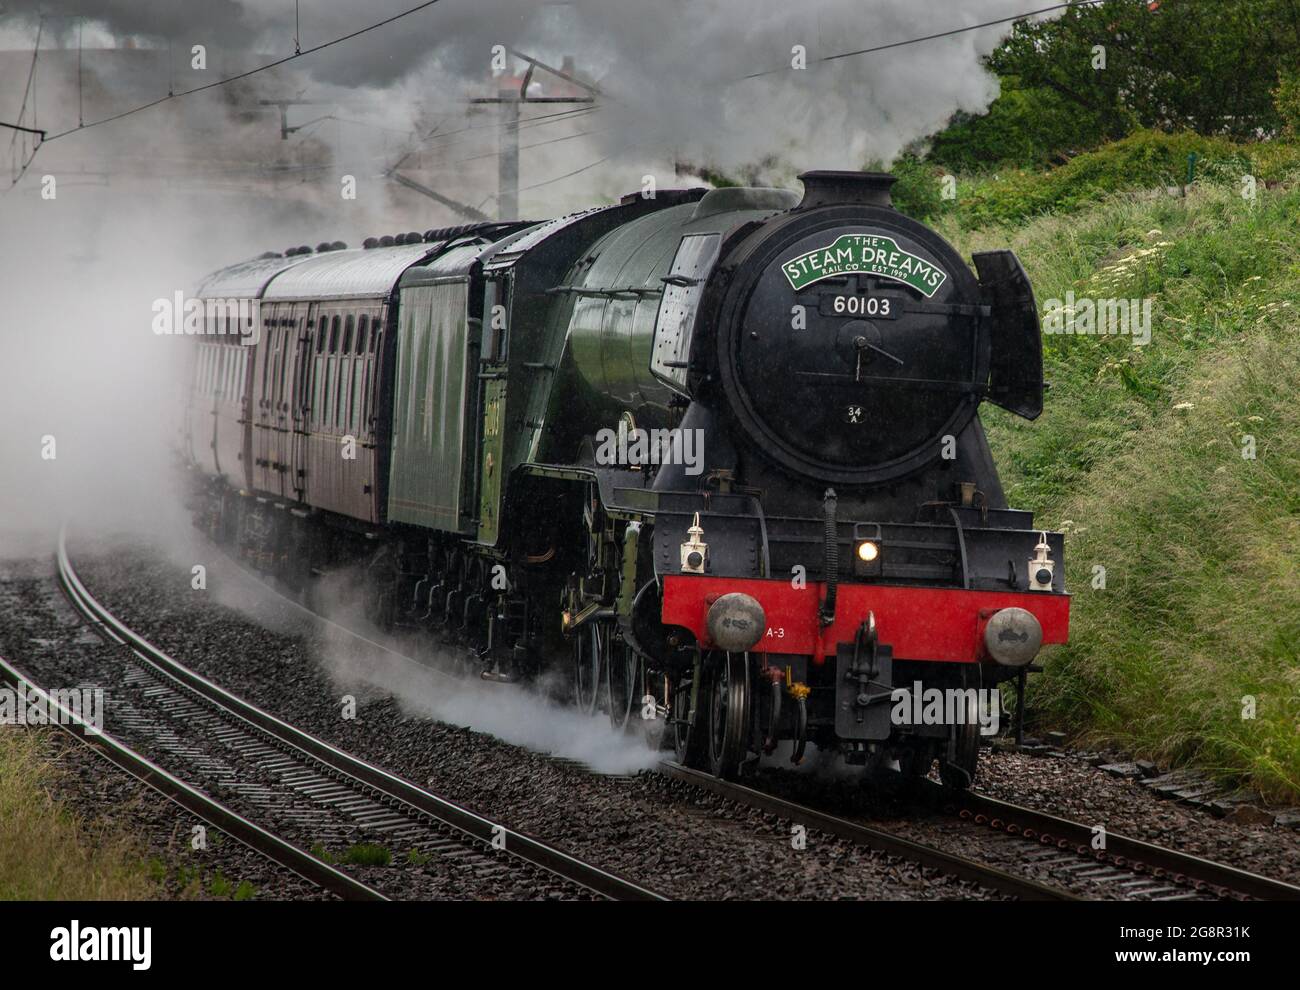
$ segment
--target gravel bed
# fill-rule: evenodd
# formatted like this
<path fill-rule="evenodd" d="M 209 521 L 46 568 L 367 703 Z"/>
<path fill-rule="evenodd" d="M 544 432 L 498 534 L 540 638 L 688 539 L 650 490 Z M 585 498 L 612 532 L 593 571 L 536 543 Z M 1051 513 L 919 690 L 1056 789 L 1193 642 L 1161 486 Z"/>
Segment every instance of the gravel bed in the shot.
<path fill-rule="evenodd" d="M 1048 850 L 1039 844 L 949 814 L 933 811 L 908 795 L 898 776 L 887 776 L 865 787 L 861 774 L 830 776 L 766 766 L 745 782 L 750 786 L 807 806 L 993 866 L 1008 873 L 1069 891 L 1088 900 L 1147 900 L 1147 894 L 1126 891 L 1109 871 L 1102 870 L 1094 860 L 1059 850 Z M 1191 887 L 1157 891 L 1157 896 L 1187 896 L 1200 900 L 1215 899 L 1209 894 L 1193 894 Z M 1146 882 L 1148 889 L 1166 885 Z M 1141 880 L 1140 875 L 1132 874 L 1128 879 Z"/>
<path fill-rule="evenodd" d="M 93 750 L 56 729 L 35 729 L 46 736 L 53 763 L 63 771 L 53 779 L 49 793 L 98 827 L 121 830 L 135 837 L 151 871 L 167 897 L 212 900 L 329 900 L 333 896 L 160 796 L 155 790 L 123 771 Z M 203 848 L 193 849 L 196 836 L 203 835 Z"/>
<path fill-rule="evenodd" d="M 40 683 L 55 686 L 104 685 L 105 730 L 149 759 L 248 818 L 300 847 L 340 861 L 338 867 L 396 899 L 478 899 L 483 900 L 588 899 L 587 892 L 525 864 L 501 862 L 485 843 L 462 840 L 462 835 L 415 812 L 401 824 L 370 826 L 365 819 L 384 810 L 375 800 L 353 804 L 371 793 L 363 786 L 345 800 L 331 795 L 316 799 L 311 790 L 334 783 L 320 773 L 291 787 L 280 781 L 283 775 L 297 776 L 300 766 L 316 769 L 314 760 L 271 773 L 266 760 L 282 758 L 274 745 L 270 757 L 249 756 L 247 748 L 265 738 L 236 720 L 210 717 L 206 701 L 189 702 L 190 694 L 143 672 L 147 669 L 124 647 L 104 643 L 82 626 L 48 577 L 18 577 L 5 584 L 0 604 L 27 627 L 22 667 Z M 348 861 L 347 852 L 388 853 L 389 863 L 381 867 Z M 65 649 L 68 638 L 79 641 L 77 650 Z M 205 720 L 191 729 L 193 718 Z"/>
<path fill-rule="evenodd" d="M 329 894 L 218 829 L 206 824 L 60 729 L 51 727 L 5 728 L 0 730 L 40 732 L 45 749 L 58 771 L 49 778 L 49 793 L 88 823 L 93 832 L 103 829 L 129 834 L 135 839 L 141 856 L 160 887 L 160 896 L 212 900 L 283 900 L 332 899 Z M 34 675 L 36 654 L 57 650 L 73 664 L 103 647 L 99 639 L 78 626 L 72 617 L 33 607 L 29 597 L 18 593 L 32 585 L 50 589 L 53 570 L 48 562 L 0 561 L 0 654 Z M 201 833 L 200 848 L 193 848 Z"/>
<path fill-rule="evenodd" d="M 1135 780 L 1116 778 L 1089 763 L 1087 754 L 1035 755 L 1012 753 L 983 753 L 978 781 L 980 789 L 991 796 L 1136 838 L 1300 885 L 1300 831 L 1281 825 L 1252 824 L 1217 818 L 1208 811 L 1158 797 Z"/>
<path fill-rule="evenodd" d="M 118 616 L 186 664 L 298 726 L 490 818 L 550 841 L 589 861 L 670 896 L 682 898 L 883 899 L 999 898 L 1000 894 L 813 831 L 803 849 L 793 848 L 791 824 L 654 775 L 631 772 L 596 774 L 578 763 L 510 743 L 470 727 L 411 713 L 388 692 L 366 681 L 391 681 L 376 658 L 346 658 L 282 606 L 249 605 L 250 593 L 263 603 L 274 597 L 250 584 L 251 579 L 201 546 L 181 554 L 182 563 L 128 541 L 107 547 L 74 541 L 69 550 L 85 585 Z M 466 707 L 474 724 L 492 720 L 492 697 L 517 706 L 517 697 L 490 694 Z M 202 560 L 207 568 L 207 590 L 193 591 L 187 559 Z M 344 694 L 355 696 L 355 718 L 341 717 Z M 534 711 L 518 711 L 518 718 L 550 718 L 537 701 Z M 619 750 L 623 743 L 610 735 L 596 749 Z M 476 683 L 475 691 L 516 691 Z M 239 612 L 222 601 L 242 603 Z"/>

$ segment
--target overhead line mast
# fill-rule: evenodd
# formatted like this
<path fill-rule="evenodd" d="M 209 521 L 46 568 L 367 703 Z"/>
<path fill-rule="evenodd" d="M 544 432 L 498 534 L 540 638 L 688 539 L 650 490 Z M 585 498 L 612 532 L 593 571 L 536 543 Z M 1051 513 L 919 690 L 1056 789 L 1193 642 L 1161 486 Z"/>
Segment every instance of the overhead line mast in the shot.
<path fill-rule="evenodd" d="M 506 48 L 509 53 L 529 63 L 517 93 L 511 88 L 500 88 L 496 97 L 476 98 L 469 101 L 474 104 L 497 104 L 500 108 L 498 175 L 498 220 L 518 220 L 519 208 L 519 117 L 521 104 L 593 104 L 600 91 L 595 86 L 577 79 L 571 74 L 554 68 L 512 48 Z M 586 91 L 588 96 L 545 96 L 529 97 L 528 92 L 534 72 L 538 67 Z"/>

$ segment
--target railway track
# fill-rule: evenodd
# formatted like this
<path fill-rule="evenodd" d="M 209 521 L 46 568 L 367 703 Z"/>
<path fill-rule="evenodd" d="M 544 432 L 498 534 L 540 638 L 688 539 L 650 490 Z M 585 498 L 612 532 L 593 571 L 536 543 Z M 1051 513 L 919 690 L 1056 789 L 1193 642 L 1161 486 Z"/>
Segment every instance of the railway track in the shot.
<path fill-rule="evenodd" d="M 179 795 L 183 788 L 191 801 L 205 795 L 157 765 L 162 761 L 185 766 L 283 830 L 310 836 L 325 849 L 343 847 L 360 834 L 411 850 L 410 862 L 421 866 L 437 859 L 442 882 L 474 884 L 473 896 L 505 896 L 523 880 L 527 887 L 570 898 L 597 897 L 621 900 L 663 900 L 661 895 L 576 858 L 554 846 L 490 820 L 343 751 L 283 721 L 199 675 L 137 634 L 93 597 L 76 574 L 61 535 L 57 555 L 58 582 L 74 609 L 109 641 L 124 646 L 119 670 L 108 673 L 114 731 L 159 752 L 159 762 L 138 756 L 136 766 Z M 320 857 L 293 847 L 302 869 L 339 871 Z M 213 798 L 207 813 L 222 817 Z M 397 889 L 393 896 L 422 892 Z M 244 821 L 250 816 L 224 811 Z M 232 828 L 244 827 L 228 816 Z M 114 738 L 121 750 L 131 747 Z"/>
<path fill-rule="evenodd" d="M 60 727 L 74 738 L 98 751 L 113 764 L 146 784 L 164 797 L 216 828 L 235 838 L 250 848 L 332 894 L 346 900 L 389 900 L 384 894 L 295 846 L 170 773 L 117 738 L 100 730 L 91 731 L 77 713 L 63 705 L 32 677 L 4 658 L 0 656 L 0 680 L 16 689 L 23 685 L 29 693 L 35 690 L 61 713 Z"/>
<path fill-rule="evenodd" d="M 822 812 L 738 783 L 726 781 L 671 761 L 659 763 L 658 771 L 673 779 L 801 825 L 892 855 L 903 857 L 919 864 L 1021 899 L 1040 901 L 1066 901 L 1079 899 L 1068 891 L 1006 872 L 995 867 L 899 836 L 889 832 Z"/>
<path fill-rule="evenodd" d="M 1099 895 L 1138 901 L 1206 900 L 1228 898 L 1300 900 L 1300 888 L 1225 865 L 1116 834 L 1108 835 L 1106 850 L 1092 850 L 1092 827 L 1023 808 L 978 793 L 950 791 L 936 783 L 923 782 L 916 803 L 949 813 L 971 828 L 986 828 L 1006 838 L 1006 858 L 1015 862 L 1021 872 L 1013 872 L 875 827 L 787 800 L 765 791 L 727 781 L 666 761 L 657 768 L 665 776 L 763 812 L 1009 895 L 1032 900 L 1083 900 L 1075 890 L 1096 890 Z M 241 566 L 239 570 L 290 605 L 343 634 L 409 663 L 417 662 L 308 610 Z"/>
<path fill-rule="evenodd" d="M 1141 902 L 1198 901 L 1226 899 L 1300 900 L 1299 887 L 1209 860 L 1112 833 L 1106 836 L 1105 849 L 1093 849 L 1094 833 L 1091 827 L 976 793 L 953 791 L 933 781 L 917 782 L 916 806 L 939 809 L 974 827 L 982 827 L 1006 837 L 1006 847 L 997 851 L 1027 872 L 1042 875 L 1053 882 L 1046 883 L 966 857 L 961 857 L 879 828 L 787 800 L 770 792 L 723 780 L 666 760 L 657 769 L 666 776 L 775 816 L 884 851 L 1024 899 L 1083 900 L 1065 887 L 1096 889 L 1100 895 Z"/>
<path fill-rule="evenodd" d="M 1136 892 L 1145 892 L 1149 899 L 1177 899 L 1172 896 L 1150 896 L 1183 889 L 1224 899 L 1300 901 L 1300 887 L 1204 858 L 1113 832 L 1098 835 L 1093 827 L 976 792 L 954 792 L 937 783 L 927 780 L 921 790 L 926 800 L 961 819 L 1041 846 L 1037 865 L 1084 869 L 1084 864 L 1091 864 L 1090 881 L 1107 884 L 1119 882 L 1125 876 L 1135 875 L 1145 881 L 1145 886 L 1131 888 Z M 1093 848 L 1097 841 L 1105 841 L 1101 848 Z"/>

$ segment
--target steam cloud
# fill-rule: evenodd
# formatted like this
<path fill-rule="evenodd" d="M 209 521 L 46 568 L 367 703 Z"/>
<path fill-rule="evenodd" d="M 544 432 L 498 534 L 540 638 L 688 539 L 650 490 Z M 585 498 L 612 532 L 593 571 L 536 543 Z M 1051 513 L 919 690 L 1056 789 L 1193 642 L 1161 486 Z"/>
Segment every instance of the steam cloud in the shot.
<path fill-rule="evenodd" d="M 643 162 L 665 152 L 729 169 L 777 156 L 791 173 L 806 167 L 860 167 L 865 157 L 890 158 L 911 140 L 937 129 L 956 108 L 979 112 L 996 93 L 996 81 L 981 69 L 978 59 L 995 45 L 1004 28 L 988 28 L 885 52 L 818 65 L 821 56 L 924 35 L 1015 13 L 1009 0 L 967 0 L 961 4 L 924 4 L 911 0 L 816 0 L 802 4 L 781 0 L 579 0 L 535 6 L 513 0 L 444 0 L 434 6 L 296 63 L 314 86 L 382 91 L 455 111 L 469 80 L 484 81 L 493 45 L 509 45 L 557 66 L 566 53 L 605 91 L 598 150 L 618 163 Z M 174 46 L 176 66 L 185 67 L 191 44 L 206 44 L 218 71 L 244 68 L 291 52 L 295 29 L 293 4 L 263 0 L 16 0 L 9 4 L 9 24 L 34 23 L 38 9 L 57 16 L 46 27 L 66 44 L 72 44 L 78 16 L 116 37 Z M 408 9 L 414 0 L 303 0 L 300 13 L 300 44 L 310 47 Z M 790 69 L 794 45 L 805 46 L 810 67 L 804 71 Z M 758 80 L 743 77 L 764 70 L 782 70 Z"/>

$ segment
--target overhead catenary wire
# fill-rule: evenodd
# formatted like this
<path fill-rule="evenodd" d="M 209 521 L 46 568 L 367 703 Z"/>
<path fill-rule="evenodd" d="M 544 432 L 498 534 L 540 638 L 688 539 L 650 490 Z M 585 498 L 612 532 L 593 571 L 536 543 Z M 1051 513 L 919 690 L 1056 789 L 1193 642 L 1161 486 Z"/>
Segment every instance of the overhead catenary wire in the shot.
<path fill-rule="evenodd" d="M 24 90 L 22 102 L 15 124 L 3 124 L 13 130 L 9 146 L 12 160 L 11 188 L 21 180 L 34 159 L 45 135 L 35 127 L 29 128 L 23 126 L 26 115 L 29 99 L 32 95 L 37 62 L 39 57 L 45 19 L 42 15 L 38 21 L 38 28 L 33 50 L 32 58 Z M 18 155 L 12 154 L 20 134 L 33 134 L 35 138 L 30 154 L 28 156 L 25 136 Z"/>
<path fill-rule="evenodd" d="M 525 145 L 520 145 L 518 150 L 524 151 L 570 140 L 577 138 L 607 133 L 606 131 L 586 130 Z M 499 156 L 500 151 L 493 151 L 445 162 L 436 160 L 433 164 L 445 166 L 457 165 Z"/>
<path fill-rule="evenodd" d="M 36 67 L 39 56 L 45 18 L 42 16 L 39 21 L 37 34 L 34 45 L 32 59 L 24 90 L 22 102 L 16 122 L 21 125 L 25 117 L 28 101 L 32 90 Z M 16 130 L 10 142 L 12 146 L 18 135 Z"/>
<path fill-rule="evenodd" d="M 520 187 L 518 191 L 521 192 L 528 191 L 546 186 L 580 174 L 589 170 L 609 160 L 611 156 L 605 156 L 599 159 L 572 171 L 551 179 L 529 185 Z"/>
<path fill-rule="evenodd" d="M 441 0 L 423 0 L 425 1 L 384 19 L 304 50 L 297 46 L 294 53 L 239 73 L 179 92 L 173 92 L 170 86 L 168 95 L 88 123 L 80 119 L 77 127 L 44 136 L 12 181 L 9 190 L 17 185 L 36 156 L 38 150 L 45 143 L 116 121 L 150 109 L 163 103 L 227 85 L 332 47 L 380 28 L 437 4 Z M 31 77 L 34 73 L 44 19 L 42 14 L 38 27 L 38 33 L 28 85 L 30 90 Z"/>
<path fill-rule="evenodd" d="M 549 122 L 558 122 L 562 119 L 573 119 L 581 115 L 598 113 L 602 110 L 600 106 L 588 106 L 575 109 L 539 115 L 510 122 L 496 120 L 447 131 L 430 131 L 414 147 L 403 153 L 403 157 L 393 168 L 400 168 L 406 159 L 420 151 L 439 150 L 463 142 L 444 140 L 450 137 L 483 130 L 494 130 L 500 132 L 515 130 L 522 131 L 537 126 L 544 126 Z"/>
<path fill-rule="evenodd" d="M 454 160 L 447 160 L 443 155 L 450 147 L 462 144 L 468 139 L 445 141 L 445 137 L 461 133 L 465 130 L 446 132 L 426 137 L 422 142 L 403 154 L 401 161 L 392 168 L 399 168 L 412 156 L 429 151 L 435 156 L 426 164 L 430 166 L 444 166 L 497 157 L 500 153 L 499 149 Z M 513 130 L 520 131 L 532 129 L 515 122 L 495 122 L 484 129 L 505 133 Z M 547 126 L 563 121 L 551 115 L 544 115 L 543 117 L 529 118 L 528 122 L 536 122 L 536 126 Z M 575 134 L 522 146 L 520 150 L 569 139 L 580 135 Z M 599 108 L 587 108 L 582 112 L 593 113 Z M 598 131 L 584 131 L 580 134 L 603 133 Z M 566 117 L 562 119 L 574 119 L 574 117 Z"/>
<path fill-rule="evenodd" d="M 245 71 L 150 101 L 117 113 L 46 136 L 38 144 L 9 188 L 17 184 L 34 158 L 39 147 L 45 143 L 129 117 L 170 101 L 227 85 L 335 46 L 395 22 L 437 4 L 440 0 L 425 1 L 374 23 L 309 48 L 301 49 L 296 42 L 294 53 L 271 61 Z M 899 48 L 1074 7 L 1094 6 L 1104 0 L 1072 0 L 1021 13 L 918 37 L 816 58 L 812 61 L 819 64 Z M 569 173 L 521 188 L 520 192 L 542 187 L 584 172 L 610 159 L 609 155 Z M 747 74 L 741 79 L 751 79 L 791 71 L 790 66 Z M 32 74 L 39 49 L 40 26 L 36 50 L 33 56 Z M 557 116 L 581 111 L 565 111 Z M 418 146 L 403 157 L 404 161 Z M 586 111 L 599 108 L 581 108 Z"/>
<path fill-rule="evenodd" d="M 78 50 L 77 73 L 78 95 L 78 111 L 79 127 L 84 126 L 84 98 L 83 75 L 83 38 L 84 18 L 78 18 Z"/>
<path fill-rule="evenodd" d="M 243 174 L 259 174 L 272 175 L 315 172 L 371 166 L 389 161 L 392 153 L 348 157 L 344 160 L 314 164 L 280 163 L 243 164 L 205 168 L 194 174 L 196 178 Z M 191 162 L 187 158 L 167 159 L 152 155 L 147 158 L 136 159 L 130 158 L 118 159 L 124 164 L 142 169 L 147 165 L 156 165 L 162 162 L 183 166 Z M 496 151 L 451 161 L 436 158 L 428 163 L 429 166 L 443 167 L 494 156 Z M 521 146 L 528 148 L 601 132 L 586 131 Z M 444 135 L 438 132 L 433 142 L 426 141 L 412 150 L 440 152 L 444 149 L 435 142 Z M 560 114 L 546 114 L 524 120 L 543 126 L 556 121 Z M 92 169 L 82 169 L 65 173 L 80 176 L 109 176 L 110 172 Z M 467 130 L 505 129 L 506 125 L 495 121 L 487 127 L 462 128 L 445 134 L 460 134 Z M 311 123 L 298 126 L 305 128 L 318 125 L 327 119 L 351 123 L 363 123 L 329 115 Z M 376 175 L 381 176 L 387 173 L 392 166 L 384 164 L 376 168 Z M 184 177 L 182 172 L 165 172 L 163 176 L 172 179 Z M 591 107 L 580 112 L 595 112 Z M 453 141 L 449 145 L 460 143 Z"/>
<path fill-rule="evenodd" d="M 242 72 L 168 95 L 102 118 L 47 136 L 46 141 L 52 141 L 137 114 L 174 99 L 178 99 L 227 85 L 322 51 L 370 32 L 437 4 L 441 0 L 425 0 L 423 2 L 389 17 L 320 44 L 293 53 Z"/>
<path fill-rule="evenodd" d="M 1076 7 L 1094 6 L 1106 0 L 1072 0 L 1037 9 L 927 35 L 811 59 L 815 63 L 825 63 L 890 50 L 1021 20 L 1026 18 Z M 794 71 L 793 65 L 780 68 L 765 70 L 748 74 L 740 78 L 746 80 Z"/>

